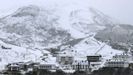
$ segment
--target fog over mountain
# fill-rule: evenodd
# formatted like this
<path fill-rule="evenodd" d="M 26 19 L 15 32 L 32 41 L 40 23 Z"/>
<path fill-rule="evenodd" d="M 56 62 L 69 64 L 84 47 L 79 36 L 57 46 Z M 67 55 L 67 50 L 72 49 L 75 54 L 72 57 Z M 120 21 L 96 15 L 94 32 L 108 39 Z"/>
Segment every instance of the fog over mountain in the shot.
<path fill-rule="evenodd" d="M 119 23 L 133 24 L 132 20 L 133 18 L 129 16 L 133 16 L 133 11 L 131 7 L 133 7 L 133 1 L 131 0 L 77 0 L 79 1 L 75 0 L 69 0 L 65 1 L 61 0 L 11 0 L 13 1 L 9 0 L 1 0 L 0 3 L 0 16 L 2 16 L 9 15 L 9 14 L 14 12 L 17 9 L 24 6 L 33 5 L 38 5 L 42 7 L 51 9 L 52 8 L 57 8 L 62 7 L 59 9 L 64 9 L 64 12 L 68 10 L 65 10 L 66 7 L 70 7 L 71 9 L 84 8 L 86 9 L 88 7 L 92 7 L 97 9 L 101 11 L 110 16 L 119 21 Z M 62 12 L 61 14 L 63 14 Z"/>
<path fill-rule="evenodd" d="M 32 5 L 28 6 L 27 6 L 20 8 L 14 13 L 5 17 L 1 18 L 0 22 L 1 24 L 1 33 L 4 35 L 0 39 L 8 43 L 23 47 L 28 46 L 34 47 L 39 46 L 45 47 L 55 45 L 60 45 L 61 43 L 65 43 L 66 41 L 70 41 L 70 40 L 87 36 L 91 33 L 94 33 L 106 27 L 106 26 L 110 26 L 114 24 L 113 23 L 108 16 L 107 16 L 100 12 L 95 9 L 91 8 L 86 10 L 75 10 L 69 11 L 69 13 L 66 17 L 66 19 L 62 20 L 64 17 L 64 16 L 57 14 L 51 10 L 47 10 L 47 9 Z M 61 11 L 57 9 L 56 12 Z M 84 17 L 85 14 L 88 17 Z M 77 36 L 78 35 L 80 36 Z"/>
<path fill-rule="evenodd" d="M 37 45 L 43 46 L 47 46 L 51 43 L 52 44 L 58 44 L 60 42 L 64 42 L 71 38 L 70 34 L 68 33 L 64 30 L 57 26 L 59 25 L 58 20 L 58 16 L 54 15 L 54 13 L 52 13 L 52 11 L 40 9 L 39 7 L 35 6 L 29 6 L 27 7 L 23 7 L 19 9 L 14 13 L 8 16 L 1 19 L 1 30 L 5 32 L 4 35 L 7 34 L 8 36 L 4 39 L 6 39 L 5 42 L 9 42 L 8 43 L 20 46 L 24 46 L 28 45 L 34 47 Z M 4 40 L 3 38 L 0 39 Z"/>
<path fill-rule="evenodd" d="M 1 58 L 3 63 L 7 63 L 14 62 L 13 60 L 20 61 L 24 60 L 25 61 L 36 61 L 43 62 L 42 58 L 47 60 L 44 62 L 49 62 L 56 63 L 55 58 L 52 54 L 52 50 L 50 49 L 57 50 L 60 52 L 62 51 L 66 51 L 73 54 L 75 58 L 82 57 L 86 57 L 87 55 L 96 54 L 94 53 L 100 54 L 106 59 L 110 58 L 117 53 L 122 53 L 124 49 L 125 50 L 129 50 L 128 49 L 129 44 L 131 46 L 133 41 L 132 37 L 133 31 L 132 32 L 133 26 L 131 25 L 121 24 L 111 17 L 110 17 L 97 9 L 92 7 L 80 8 L 74 7 L 73 5 L 66 7 L 62 8 L 64 5 L 61 7 L 51 8 L 43 7 L 35 5 L 26 5 L 28 6 L 23 6 L 19 8 L 14 12 L 1 18 L 0 19 L 0 48 Z M 115 47 L 116 43 L 119 46 Z M 48 53 L 48 56 L 43 56 Z M 11 56 L 11 59 L 9 59 L 9 56 Z"/>

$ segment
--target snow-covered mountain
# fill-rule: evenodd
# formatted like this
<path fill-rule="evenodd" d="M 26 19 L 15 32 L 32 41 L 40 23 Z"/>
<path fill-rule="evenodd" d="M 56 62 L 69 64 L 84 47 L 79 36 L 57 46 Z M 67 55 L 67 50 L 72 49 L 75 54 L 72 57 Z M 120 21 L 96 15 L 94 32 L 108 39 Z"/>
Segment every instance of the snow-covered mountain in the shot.
<path fill-rule="evenodd" d="M 88 36 L 90 33 L 94 33 L 106 27 L 106 26 L 113 25 L 113 24 L 109 17 L 100 12 L 95 9 L 91 8 L 86 10 L 86 9 L 73 10 L 69 11 L 67 16 L 64 17 L 61 13 L 61 16 L 60 13 L 57 11 L 64 11 L 57 9 L 56 11 L 54 10 L 50 10 L 36 6 L 30 5 L 31 6 L 27 6 L 20 8 L 14 13 L 5 17 L 0 19 L 1 29 L 1 34 L 3 34 L 3 37 L 0 37 L 0 39 L 8 43 L 13 44 L 19 46 L 29 46 L 34 47 L 39 46 L 43 47 L 60 44 L 75 38 L 79 38 Z"/>
<path fill-rule="evenodd" d="M 80 56 L 81 57 L 85 58 L 87 54 L 88 55 L 97 53 L 98 54 L 102 54 L 105 58 L 109 58 L 113 55 L 117 53 L 121 53 L 122 51 L 115 50 L 113 49 L 105 43 L 99 41 L 94 38 L 95 34 L 101 30 L 106 29 L 104 28 L 110 27 L 115 25 L 115 22 L 109 17 L 96 9 L 92 8 L 78 9 L 71 9 L 66 7 L 62 8 L 50 9 L 43 8 L 38 6 L 31 5 L 29 6 L 21 7 L 15 12 L 11 14 L 0 19 L 0 35 L 1 33 L 0 39 L 2 43 L 1 46 L 0 52 L 1 58 L 3 62 L 15 62 L 14 60 L 18 61 L 22 61 L 24 59 L 27 61 L 33 61 L 37 60 L 40 61 L 40 59 L 44 56 L 45 52 L 49 54 L 47 62 L 50 61 L 48 62 L 54 61 L 54 57 L 47 51 L 44 49 L 53 48 L 57 48 L 61 51 L 65 51 L 70 52 L 75 56 L 75 58 Z M 4 44 L 9 44 L 9 49 L 2 49 L 2 46 L 4 46 Z"/>
<path fill-rule="evenodd" d="M 3 37 L 0 37 L 0 39 L 8 43 L 23 47 L 30 47 L 28 46 L 34 47 L 38 46 L 43 47 L 55 45 L 60 44 L 72 38 L 70 34 L 65 30 L 58 26 L 59 25 L 58 20 L 59 19 L 57 15 L 54 15 L 54 13 L 52 13 L 52 11 L 47 10 L 39 8 L 40 7 L 34 6 L 26 6 L 28 7 L 23 7 L 19 9 L 14 13 L 1 19 L 0 21 L 1 25 L 1 34 L 3 34 Z"/>

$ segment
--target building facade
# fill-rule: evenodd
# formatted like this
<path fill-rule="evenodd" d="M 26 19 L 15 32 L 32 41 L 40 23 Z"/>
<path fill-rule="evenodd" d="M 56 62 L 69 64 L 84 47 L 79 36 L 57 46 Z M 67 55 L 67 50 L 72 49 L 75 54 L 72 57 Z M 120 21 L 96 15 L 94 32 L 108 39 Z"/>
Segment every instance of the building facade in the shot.
<path fill-rule="evenodd" d="M 99 55 L 88 55 L 87 58 L 88 62 L 97 62 L 101 61 L 101 57 L 103 56 Z"/>
<path fill-rule="evenodd" d="M 45 70 L 56 70 L 56 65 L 52 64 L 40 64 L 39 66 L 38 64 L 38 69 Z"/>
<path fill-rule="evenodd" d="M 13 64 L 9 64 L 6 66 L 6 70 L 11 71 L 19 71 L 20 69 L 19 65 L 15 63 L 11 63 Z"/>
<path fill-rule="evenodd" d="M 89 69 L 88 61 L 86 60 L 79 60 L 81 61 L 75 60 L 72 65 L 72 69 L 74 70 L 81 71 L 88 71 Z"/>
<path fill-rule="evenodd" d="M 88 54 L 87 59 L 89 66 L 89 67 L 91 71 L 96 70 L 98 70 L 100 68 L 102 57 L 101 55 L 96 54 L 94 55 L 89 55 Z"/>
<path fill-rule="evenodd" d="M 61 53 L 57 56 L 56 61 L 61 65 L 71 65 L 73 63 L 74 59 L 74 58 L 71 54 L 67 53 Z"/>
<path fill-rule="evenodd" d="M 124 53 L 122 54 L 118 54 L 112 57 L 112 59 L 106 61 L 108 62 L 105 63 L 105 67 L 129 67 L 129 61 L 131 60 L 129 55 Z"/>
<path fill-rule="evenodd" d="M 108 61 L 107 63 L 106 61 L 105 67 L 115 67 L 116 68 L 123 67 L 127 68 L 125 67 L 129 67 L 129 63 L 125 61 Z"/>

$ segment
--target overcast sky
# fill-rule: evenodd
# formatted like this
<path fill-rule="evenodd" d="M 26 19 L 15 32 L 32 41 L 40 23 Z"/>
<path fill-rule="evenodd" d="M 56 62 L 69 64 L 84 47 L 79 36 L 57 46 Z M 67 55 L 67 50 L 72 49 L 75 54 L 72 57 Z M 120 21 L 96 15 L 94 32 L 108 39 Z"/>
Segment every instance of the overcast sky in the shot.
<path fill-rule="evenodd" d="M 122 23 L 132 24 L 133 26 L 133 0 L 0 0 L 0 16 L 14 12 L 17 8 L 28 5 L 32 5 L 30 4 L 34 5 L 47 6 L 55 6 L 56 4 L 60 6 L 61 5 L 62 7 L 62 5 L 66 6 L 70 4 L 73 4 L 79 6 L 77 7 L 82 7 L 82 8 L 86 7 L 90 7 L 90 6 L 99 10 L 109 16 L 112 17 L 117 20 L 121 22 Z"/>

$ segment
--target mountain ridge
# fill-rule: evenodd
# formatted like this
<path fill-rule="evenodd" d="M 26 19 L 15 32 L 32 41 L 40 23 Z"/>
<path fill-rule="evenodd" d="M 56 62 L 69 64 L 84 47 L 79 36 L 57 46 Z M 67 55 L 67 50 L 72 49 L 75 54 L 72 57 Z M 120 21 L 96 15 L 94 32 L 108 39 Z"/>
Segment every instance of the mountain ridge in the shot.
<path fill-rule="evenodd" d="M 36 57 L 36 56 L 40 59 L 37 60 L 42 63 L 41 57 L 46 57 L 42 55 L 44 50 L 44 53 L 49 54 L 49 62 L 54 62 L 56 65 L 55 56 L 54 58 L 50 52 L 52 48 L 56 50 L 56 47 L 60 53 L 60 51 L 66 51 L 73 54 L 75 58 L 84 57 L 88 55 L 94 54 L 96 53 L 100 54 L 106 59 L 110 58 L 117 53 L 121 53 L 123 52 L 116 49 L 112 49 L 109 45 L 94 38 L 100 30 L 102 31 L 108 27 L 112 27 L 116 24 L 111 20 L 111 18 L 96 10 L 91 8 L 89 10 L 88 8 L 84 9 L 72 9 L 67 11 L 67 12 L 62 10 L 67 10 L 68 8 L 61 9 L 59 8 L 53 11 L 54 10 L 50 10 L 36 6 L 35 6 L 29 5 L 31 6 L 27 6 L 19 8 L 16 12 L 12 14 L 0 19 L 0 31 L 1 37 L 0 35 L 0 40 L 8 44 L 15 45 L 14 50 L 12 51 L 16 52 L 20 52 L 19 51 L 15 49 L 16 46 L 22 48 L 24 48 L 24 50 L 19 50 L 23 51 L 19 53 L 27 52 L 26 51 L 25 49 L 29 49 L 29 53 L 31 53 L 31 56 Z M 32 59 L 27 59 L 28 61 L 32 61 Z M 21 60 L 24 58 L 20 58 L 17 60 Z M 13 60 L 15 59 L 14 55 L 13 57 L 12 55 Z M 60 12 L 61 10 L 62 14 L 58 12 Z M 36 50 L 38 52 L 36 55 Z M 18 56 L 21 57 L 21 56 L 22 55 Z M 3 56 L 2 59 L 4 59 Z"/>

